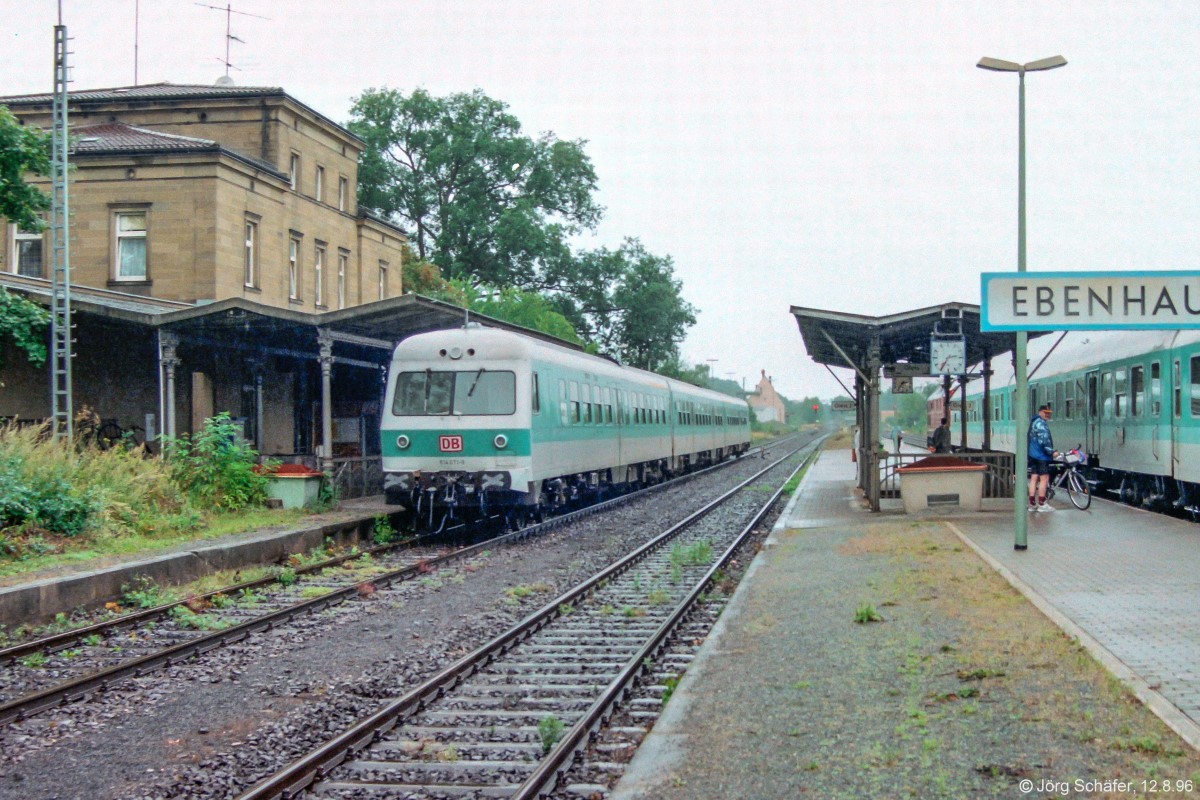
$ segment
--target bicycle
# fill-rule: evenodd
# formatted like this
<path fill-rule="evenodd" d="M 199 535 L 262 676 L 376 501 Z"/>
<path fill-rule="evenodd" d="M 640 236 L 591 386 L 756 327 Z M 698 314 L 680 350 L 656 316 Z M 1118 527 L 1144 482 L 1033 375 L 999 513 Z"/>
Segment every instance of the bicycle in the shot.
<path fill-rule="evenodd" d="M 1055 477 L 1050 483 L 1047 490 L 1047 501 L 1055 496 L 1056 489 L 1065 486 L 1070 501 L 1077 509 L 1086 510 L 1091 504 L 1091 488 L 1080 469 L 1087 464 L 1087 454 L 1078 447 L 1062 455 L 1061 459 L 1056 460 L 1057 464 L 1061 465 Z"/>

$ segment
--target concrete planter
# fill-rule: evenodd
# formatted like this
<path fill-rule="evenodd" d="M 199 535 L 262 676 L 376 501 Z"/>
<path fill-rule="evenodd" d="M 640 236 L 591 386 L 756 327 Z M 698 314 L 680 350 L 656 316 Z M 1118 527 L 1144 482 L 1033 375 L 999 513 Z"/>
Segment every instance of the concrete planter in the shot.
<path fill-rule="evenodd" d="M 271 475 L 268 490 L 268 497 L 280 500 L 284 509 L 300 508 L 313 504 L 318 498 L 323 475 L 319 473 L 312 475 Z"/>
<path fill-rule="evenodd" d="M 901 493 L 906 513 L 914 513 L 929 508 L 958 508 L 963 510 L 980 511 L 982 506 L 983 478 L 988 466 L 949 456 L 933 456 L 918 461 L 897 471 L 901 477 Z"/>

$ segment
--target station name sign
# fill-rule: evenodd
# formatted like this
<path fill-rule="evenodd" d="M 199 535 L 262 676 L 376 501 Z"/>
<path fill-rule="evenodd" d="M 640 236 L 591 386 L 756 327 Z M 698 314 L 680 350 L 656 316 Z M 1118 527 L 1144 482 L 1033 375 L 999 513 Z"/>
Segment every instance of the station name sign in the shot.
<path fill-rule="evenodd" d="M 1001 331 L 1135 329 L 1175 329 L 1200 328 L 1200 271 L 1114 271 L 1110 272 L 1034 272 L 982 273 L 981 331 Z"/>

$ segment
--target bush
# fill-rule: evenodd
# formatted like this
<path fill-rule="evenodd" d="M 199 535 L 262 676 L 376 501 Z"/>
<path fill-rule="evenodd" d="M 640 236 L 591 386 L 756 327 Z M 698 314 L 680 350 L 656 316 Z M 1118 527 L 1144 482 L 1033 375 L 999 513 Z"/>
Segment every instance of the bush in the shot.
<path fill-rule="evenodd" d="M 0 526 L 44 530 L 73 538 L 86 532 L 116 535 L 132 533 L 146 534 L 187 529 L 195 525 L 199 517 L 185 508 L 185 497 L 171 482 L 166 468 L 159 460 L 146 458 L 143 448 L 100 450 L 94 446 L 68 447 L 64 441 L 50 438 L 46 427 L 18 427 L 12 425 L 0 427 Z"/>
<path fill-rule="evenodd" d="M 254 505 L 264 505 L 270 476 L 257 472 L 258 453 L 240 438 L 241 432 L 225 411 L 218 415 L 205 421 L 204 427 L 190 438 L 186 435 L 168 441 L 165 446 L 173 480 L 186 492 L 202 505 L 227 510 L 235 510 Z"/>

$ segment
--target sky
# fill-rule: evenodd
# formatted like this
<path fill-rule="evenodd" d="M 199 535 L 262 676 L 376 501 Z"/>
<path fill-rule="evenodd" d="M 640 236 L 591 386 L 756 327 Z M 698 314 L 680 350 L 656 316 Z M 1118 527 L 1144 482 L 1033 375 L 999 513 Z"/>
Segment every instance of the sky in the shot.
<path fill-rule="evenodd" d="M 367 0 L 338 4 L 308 0 L 232 0 L 231 78 L 241 86 L 277 86 L 334 121 L 346 122 L 353 99 L 368 88 L 425 89 L 439 96 L 478 88 L 508 105 L 530 136 L 548 130 L 561 139 L 584 140 L 598 177 L 603 222 L 576 242 L 580 248 L 614 247 L 635 236 L 654 254 L 671 256 L 685 297 L 700 313 L 681 349 L 688 363 L 709 364 L 714 375 L 754 386 L 763 370 L 790 399 L 842 394 L 842 384 L 806 354 L 791 305 L 874 316 L 950 302 L 980 303 L 980 272 L 1016 270 L 1018 77 L 975 68 L 981 56 L 1026 62 L 1061 53 L 1069 65 L 1026 78 L 1028 266 L 1030 270 L 1198 269 L 1200 195 L 1200 2 L 945 2 L 666 0 Z M 134 85 L 137 9 L 137 82 L 211 83 L 225 72 L 225 3 L 184 0 L 62 0 L 63 18 L 72 39 L 73 90 Z M 55 0 L 0 0 L 0 93 L 14 94 L 52 91 Z"/>

